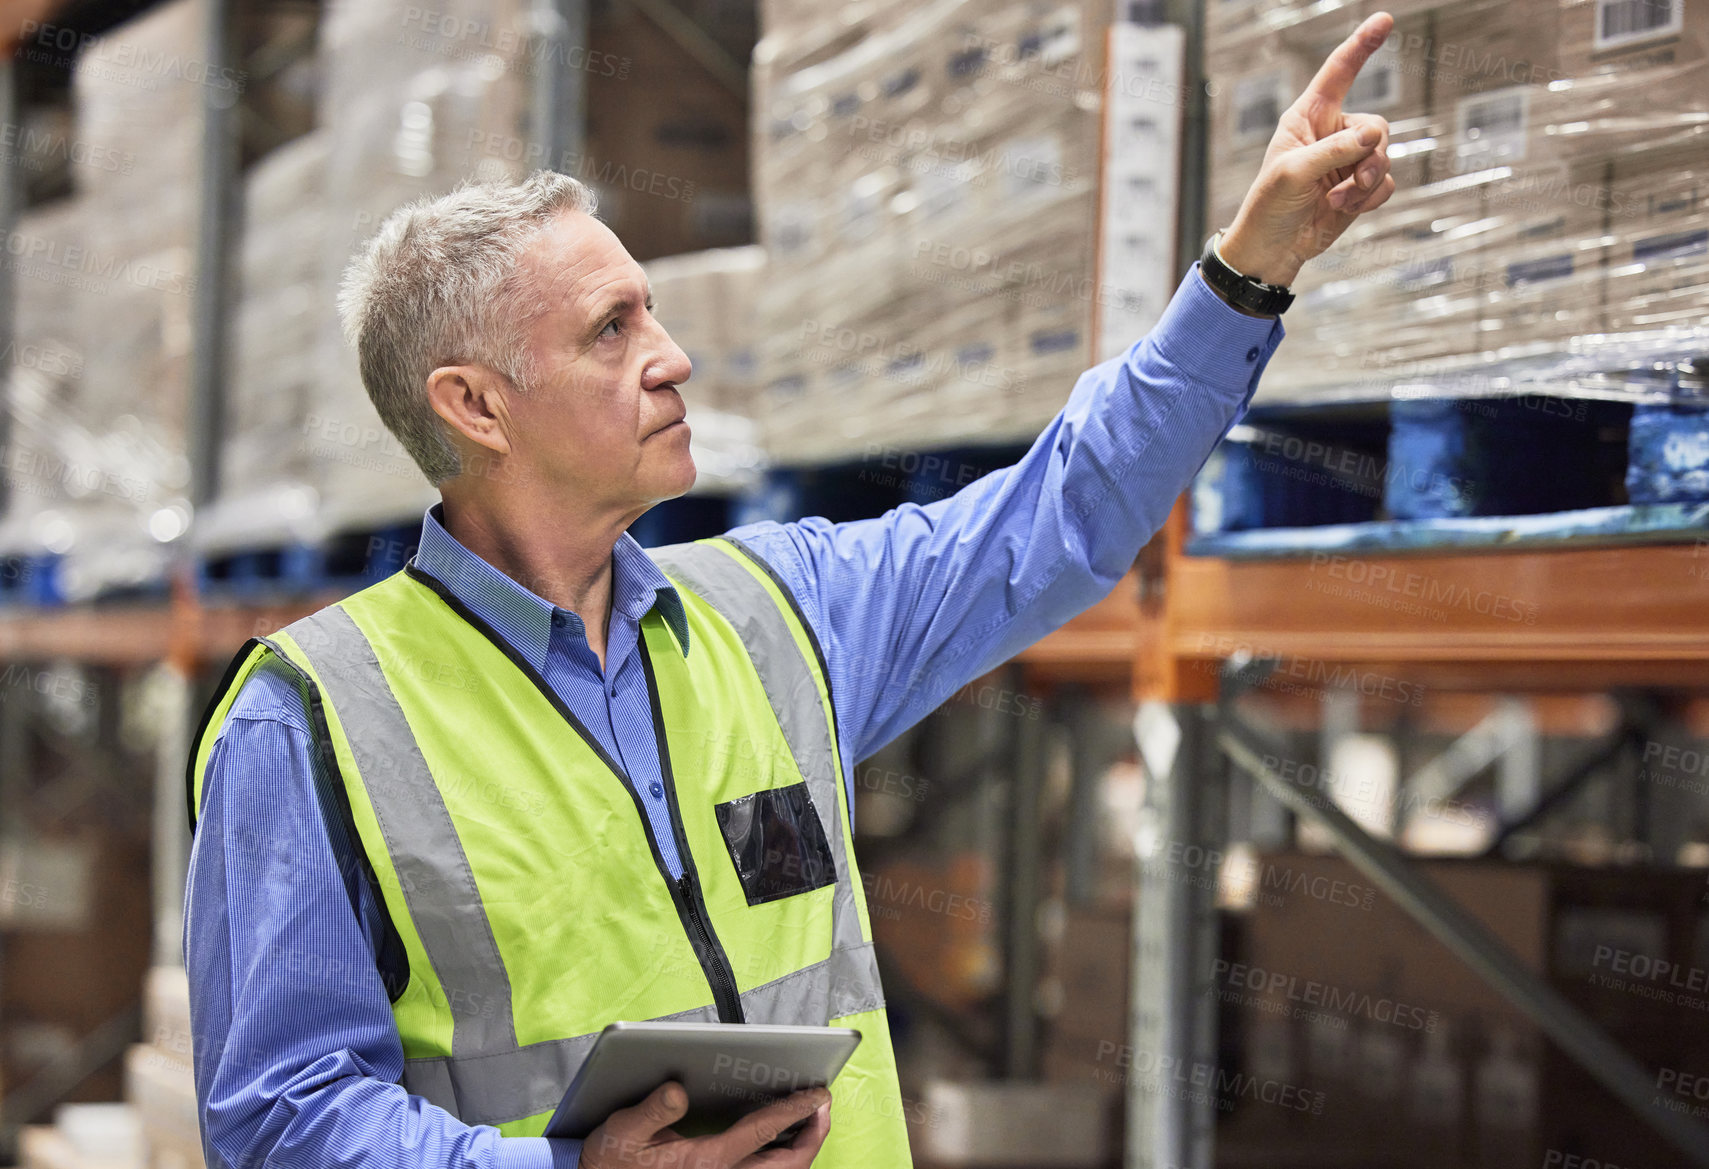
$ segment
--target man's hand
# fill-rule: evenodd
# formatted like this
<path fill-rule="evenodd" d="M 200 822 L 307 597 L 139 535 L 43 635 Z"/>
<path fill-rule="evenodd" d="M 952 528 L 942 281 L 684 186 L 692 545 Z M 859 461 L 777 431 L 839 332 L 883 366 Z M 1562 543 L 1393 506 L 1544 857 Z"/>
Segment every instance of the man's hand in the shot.
<path fill-rule="evenodd" d="M 688 1097 L 681 1085 L 673 1081 L 660 1086 L 638 1105 L 617 1111 L 587 1137 L 581 1153 L 581 1169 L 623 1169 L 634 1166 L 650 1169 L 807 1169 L 829 1132 L 830 1092 L 822 1087 L 803 1090 L 748 1114 L 721 1134 L 690 1139 L 681 1137 L 670 1127 L 687 1113 Z M 763 1149 L 792 1125 L 811 1117 L 785 1148 Z"/>
<path fill-rule="evenodd" d="M 1291 285 L 1303 263 L 1327 249 L 1362 212 L 1373 210 L 1388 199 L 1396 187 L 1389 173 L 1387 121 L 1378 115 L 1342 113 L 1342 104 L 1359 70 L 1392 31 L 1393 17 L 1379 12 L 1366 19 L 1356 31 L 1332 52 L 1305 90 L 1282 116 L 1256 179 L 1218 246 L 1222 257 L 1235 270 L 1272 284 Z"/>

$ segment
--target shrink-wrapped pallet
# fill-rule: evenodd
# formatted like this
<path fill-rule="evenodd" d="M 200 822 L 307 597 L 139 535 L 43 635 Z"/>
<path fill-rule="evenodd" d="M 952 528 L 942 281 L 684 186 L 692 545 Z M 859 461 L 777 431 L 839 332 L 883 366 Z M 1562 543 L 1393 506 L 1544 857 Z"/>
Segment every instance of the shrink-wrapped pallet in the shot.
<path fill-rule="evenodd" d="M 295 139 L 262 158 L 244 177 L 243 226 L 236 273 L 236 305 L 229 320 L 230 340 L 219 499 L 197 516 L 196 543 L 205 555 L 258 545 L 273 545 L 312 540 L 322 535 L 317 514 L 321 467 L 311 455 L 310 401 L 315 395 L 317 331 L 329 325 L 326 308 L 335 286 L 326 266 L 323 243 L 328 218 L 321 200 L 331 133 L 320 129 Z"/>
<path fill-rule="evenodd" d="M 198 0 L 176 0 L 106 33 L 80 54 L 73 79 L 79 139 L 107 153 L 124 143 L 132 159 L 123 168 L 78 167 L 78 193 L 24 214 L 7 242 L 6 260 L 16 287 L 16 332 L 9 375 L 13 425 L 4 456 L 10 503 L 0 526 L 0 554 L 60 557 L 52 591 L 70 600 L 157 582 L 166 575 L 169 542 L 189 523 L 185 446 L 191 313 L 195 284 L 193 252 L 201 89 L 231 81 L 208 75 L 190 49 L 201 23 Z"/>
<path fill-rule="evenodd" d="M 1652 382 L 1654 365 L 1676 362 L 1709 348 L 1709 4 L 1699 0 L 1458 0 L 1399 12 L 1396 32 L 1364 71 L 1399 71 L 1401 102 L 1392 110 L 1351 102 L 1387 114 L 1403 157 L 1396 163 L 1397 194 L 1301 272 L 1287 323 L 1290 338 L 1268 366 L 1259 402 L 1493 393 L 1526 386 L 1545 393 L 1623 386 L 1631 371 Z M 1242 81 L 1259 62 L 1292 61 L 1295 90 L 1310 74 L 1296 51 L 1301 27 L 1345 35 L 1374 4 L 1344 4 L 1279 4 L 1249 24 L 1212 22 L 1206 53 L 1213 85 L 1213 122 L 1226 128 L 1241 121 Z M 1263 152 L 1212 145 L 1209 210 L 1213 225 L 1226 225 Z M 1395 89 L 1361 75 L 1366 93 Z"/>
<path fill-rule="evenodd" d="M 355 352 L 341 334 L 333 293 L 346 262 L 392 210 L 412 199 L 447 192 L 467 178 L 521 178 L 525 163 L 488 149 L 490 142 L 523 139 L 533 72 L 550 64 L 538 59 L 525 0 L 416 5 L 390 0 L 341 0 L 328 6 L 321 33 L 322 121 L 331 128 L 322 198 L 324 229 L 320 242 L 325 285 L 318 299 L 313 370 L 302 427 L 319 502 L 316 520 L 330 530 L 381 525 L 418 515 L 437 495 L 380 421 L 361 383 Z"/>
<path fill-rule="evenodd" d="M 769 268 L 759 297 L 760 391 L 756 411 L 770 456 L 782 462 L 836 462 L 878 445 L 1014 441 L 1032 436 L 1060 407 L 1091 355 L 1091 321 L 1097 297 L 1093 252 L 1106 5 L 1094 1 L 1025 6 L 991 0 L 938 0 L 927 5 L 855 4 L 822 6 L 821 20 L 788 17 L 764 36 L 755 54 L 755 187 Z"/>

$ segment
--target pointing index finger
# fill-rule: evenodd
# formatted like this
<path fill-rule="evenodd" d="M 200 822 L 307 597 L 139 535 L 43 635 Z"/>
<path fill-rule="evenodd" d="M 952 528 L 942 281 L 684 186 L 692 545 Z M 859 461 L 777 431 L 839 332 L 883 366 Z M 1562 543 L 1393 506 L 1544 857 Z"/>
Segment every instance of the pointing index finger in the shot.
<path fill-rule="evenodd" d="M 1307 87 L 1303 98 L 1315 104 L 1329 104 L 1338 108 L 1348 93 L 1360 69 L 1389 36 L 1394 26 L 1393 17 L 1386 12 L 1378 12 L 1365 19 L 1353 33 L 1332 51 Z"/>

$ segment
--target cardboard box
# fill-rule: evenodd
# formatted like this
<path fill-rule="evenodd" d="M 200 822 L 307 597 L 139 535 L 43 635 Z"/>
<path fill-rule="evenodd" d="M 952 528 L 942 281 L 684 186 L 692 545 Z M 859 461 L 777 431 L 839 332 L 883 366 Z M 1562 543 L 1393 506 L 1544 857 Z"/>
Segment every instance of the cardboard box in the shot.
<path fill-rule="evenodd" d="M 1347 1141 L 1396 1165 L 1505 1167 L 1539 1163 L 1546 1148 L 1620 1156 L 1620 1163 L 1673 1163 L 1645 1126 L 1544 1040 L 1524 1016 L 1379 892 L 1367 897 L 1369 880 L 1338 857 L 1283 853 L 1261 857 L 1255 908 L 1231 921 L 1232 949 L 1214 971 L 1226 1042 L 1244 1053 L 1240 1066 L 1250 1074 L 1285 1078 L 1326 1100 L 1306 1139 L 1331 1145 Z M 1709 973 L 1691 964 L 1700 929 L 1701 873 L 1440 861 L 1421 863 L 1426 875 L 1646 1066 L 1692 1076 L 1709 1060 L 1709 1017 L 1701 1006 Z M 1277 1110 L 1251 1110 L 1244 1125 L 1219 1131 L 1219 1148 L 1237 1159 L 1242 1148 L 1267 1148 L 1300 1129 Z"/>
<path fill-rule="evenodd" d="M 1621 331 L 1697 325 L 1709 316 L 1709 127 L 1700 126 L 1658 141 L 1651 149 L 1630 151 L 1614 159 L 1612 187 L 1618 199 L 1618 232 L 1607 288 L 1607 329 Z"/>
<path fill-rule="evenodd" d="M 1491 259 L 1486 296 L 1487 318 L 1499 322 L 1504 345 L 1558 348 L 1577 336 L 1604 331 L 1608 269 L 1617 249 L 1613 211 L 1613 193 L 1607 181 L 1608 164 L 1598 157 L 1587 160 L 1565 159 L 1510 166 L 1508 175 L 1485 186 L 1486 242 Z"/>
<path fill-rule="evenodd" d="M 911 1126 L 910 1143 L 923 1161 L 942 1166 L 1088 1167 L 1104 1165 L 1118 1148 L 1115 1136 L 1121 1092 L 1115 1083 L 1096 1090 L 1081 1084 L 981 1083 L 934 1080 L 926 1083 L 923 1102 L 924 1122 Z"/>
<path fill-rule="evenodd" d="M 154 1159 L 168 1159 L 190 1164 L 199 1164 L 202 1156 L 196 1093 L 190 1066 L 154 1045 L 140 1044 L 131 1046 L 125 1056 L 125 1094 L 140 1119 L 143 1137 Z"/>
<path fill-rule="evenodd" d="M 586 70 L 588 120 L 585 150 L 561 170 L 591 183 L 599 192 L 603 218 L 638 261 L 702 249 L 746 244 L 753 240 L 753 210 L 749 192 L 747 114 L 743 100 L 721 85 L 693 58 L 634 9 L 616 8 L 590 27 L 590 52 L 598 65 Z"/>
<path fill-rule="evenodd" d="M 149 969 L 144 986 L 144 1038 L 158 1051 L 188 1066 L 192 1058 L 188 982 L 185 968 L 177 966 L 158 966 Z"/>
<path fill-rule="evenodd" d="M 984 0 L 944 0 L 921 8 L 864 8 L 849 28 L 817 26 L 766 37 L 755 53 L 755 187 L 768 266 L 757 300 L 760 419 L 770 454 L 783 463 L 836 462 L 876 442 L 915 446 L 1028 439 L 1057 411 L 1090 358 L 1090 325 L 1096 305 L 1094 258 L 1099 121 L 1109 5 L 1099 0 L 1029 7 Z"/>
<path fill-rule="evenodd" d="M 1297 299 L 1288 316 L 1289 337 L 1303 343 L 1278 350 L 1265 374 L 1265 393 L 1271 395 L 1306 394 L 1326 384 L 1386 397 L 1391 382 L 1427 380 L 1440 369 L 1442 355 L 1460 352 L 1477 339 L 1491 259 L 1482 234 L 1485 223 L 1482 188 L 1437 185 L 1396 193 L 1381 215 L 1359 219 L 1332 248 L 1302 268 Z"/>
<path fill-rule="evenodd" d="M 1558 0 L 1458 0 L 1435 9 L 1428 39 L 1415 49 L 1403 52 L 1403 58 L 1428 76 L 1434 109 L 1447 110 L 1466 97 L 1512 87 L 1543 88 L 1565 76 L 1558 57 L 1558 30 L 1561 9 Z"/>
<path fill-rule="evenodd" d="M 1709 4 L 1701 0 L 1560 0 L 1559 37 L 1559 67 L 1566 76 L 1581 77 L 1596 73 L 1667 69 L 1709 61 Z"/>

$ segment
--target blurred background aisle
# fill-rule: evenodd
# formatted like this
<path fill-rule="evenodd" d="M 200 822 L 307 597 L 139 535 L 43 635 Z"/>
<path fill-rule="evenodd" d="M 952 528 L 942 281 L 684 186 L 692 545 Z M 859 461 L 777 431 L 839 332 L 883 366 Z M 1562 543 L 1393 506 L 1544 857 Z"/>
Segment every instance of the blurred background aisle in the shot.
<path fill-rule="evenodd" d="M 45 1169 L 181 1169 L 200 1165 L 180 943 L 186 836 L 182 766 L 192 720 L 240 644 L 402 568 L 434 493 L 370 407 L 333 311 L 341 267 L 393 208 L 415 197 L 550 166 L 593 185 L 605 219 L 648 270 L 662 322 L 695 363 L 687 399 L 701 482 L 632 529 L 647 546 L 696 538 L 759 519 L 858 518 L 944 498 L 1024 451 L 1091 363 L 1118 356 L 1155 322 L 1210 231 L 1230 223 L 1281 113 L 1331 47 L 1379 7 L 1398 19 L 1348 105 L 1389 119 L 1398 194 L 1305 269 L 1258 397 L 1116 591 L 857 768 L 855 816 L 916 1161 L 922 1166 L 1656 1169 L 1709 1163 L 1709 0 L 470 0 L 29 0 L 0 10 L 0 347 L 0 1161 Z"/>

